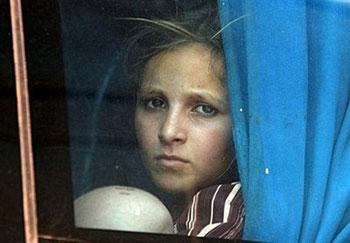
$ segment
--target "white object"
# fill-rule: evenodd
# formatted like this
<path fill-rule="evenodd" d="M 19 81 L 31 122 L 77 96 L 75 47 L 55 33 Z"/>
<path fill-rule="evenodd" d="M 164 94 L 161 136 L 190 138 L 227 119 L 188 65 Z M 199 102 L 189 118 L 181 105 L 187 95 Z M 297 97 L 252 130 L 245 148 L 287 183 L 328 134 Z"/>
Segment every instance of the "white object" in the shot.
<path fill-rule="evenodd" d="M 269 168 L 265 168 L 265 174 L 268 175 L 269 173 Z"/>
<path fill-rule="evenodd" d="M 102 229 L 113 230 L 160 233 L 166 233 L 170 234 L 174 232 L 173 222 L 170 214 L 168 210 L 160 200 L 153 195 L 143 190 L 135 188 L 123 186 L 106 186 L 89 192 L 76 199 L 74 203 L 75 225 L 82 228 Z"/>

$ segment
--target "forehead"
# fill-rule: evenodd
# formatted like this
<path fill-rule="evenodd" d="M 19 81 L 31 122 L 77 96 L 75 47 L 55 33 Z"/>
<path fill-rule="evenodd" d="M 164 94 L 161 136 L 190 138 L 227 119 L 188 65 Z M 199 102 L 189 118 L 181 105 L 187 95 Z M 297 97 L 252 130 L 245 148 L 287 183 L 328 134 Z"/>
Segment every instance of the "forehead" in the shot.
<path fill-rule="evenodd" d="M 223 81 L 224 66 L 222 56 L 216 53 L 210 48 L 203 44 L 195 43 L 190 43 L 192 44 L 181 45 L 159 53 L 148 61 L 145 67 L 143 78 L 141 81 L 141 86 L 146 86 L 169 80 L 173 82 L 179 82 L 184 84 L 199 85 L 214 83 L 225 86 Z"/>

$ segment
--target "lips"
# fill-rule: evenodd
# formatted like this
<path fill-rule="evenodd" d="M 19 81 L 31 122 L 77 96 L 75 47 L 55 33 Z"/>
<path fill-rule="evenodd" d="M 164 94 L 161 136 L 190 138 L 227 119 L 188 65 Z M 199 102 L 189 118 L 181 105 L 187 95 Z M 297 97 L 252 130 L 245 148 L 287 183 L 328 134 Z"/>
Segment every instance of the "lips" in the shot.
<path fill-rule="evenodd" d="M 177 170 L 181 169 L 186 166 L 189 162 L 189 161 L 180 157 L 172 155 L 167 155 L 163 154 L 155 157 L 155 158 L 158 162 L 161 168 L 166 169 L 172 169 Z"/>

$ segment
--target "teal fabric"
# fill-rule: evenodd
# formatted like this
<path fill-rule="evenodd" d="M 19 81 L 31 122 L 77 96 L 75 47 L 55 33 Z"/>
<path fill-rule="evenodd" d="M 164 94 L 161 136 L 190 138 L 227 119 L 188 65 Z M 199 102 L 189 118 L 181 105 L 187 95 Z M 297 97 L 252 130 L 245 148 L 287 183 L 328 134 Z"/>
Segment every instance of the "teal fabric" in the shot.
<path fill-rule="evenodd" d="M 220 14 L 222 25 L 234 129 L 233 130 L 246 209 L 246 220 L 244 230 L 244 239 L 277 242 L 350 242 L 350 41 L 350 1 L 325 1 L 233 0 L 219 0 Z"/>

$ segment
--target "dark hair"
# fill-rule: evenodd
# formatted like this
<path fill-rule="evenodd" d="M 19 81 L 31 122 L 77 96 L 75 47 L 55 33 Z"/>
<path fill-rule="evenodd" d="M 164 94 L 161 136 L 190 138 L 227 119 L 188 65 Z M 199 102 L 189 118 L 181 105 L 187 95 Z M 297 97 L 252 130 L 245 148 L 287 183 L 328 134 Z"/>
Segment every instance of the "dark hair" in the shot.
<path fill-rule="evenodd" d="M 140 80 L 146 63 L 154 56 L 166 50 L 169 50 L 190 43 L 199 43 L 207 46 L 212 51 L 213 55 L 222 55 L 222 42 L 220 32 L 220 23 L 216 7 L 210 5 L 204 8 L 198 9 L 185 12 L 181 15 L 171 19 L 166 19 L 128 18 L 118 18 L 135 22 L 135 27 L 131 29 L 125 42 L 126 46 L 124 49 L 124 67 L 129 80 L 137 87 Z"/>

